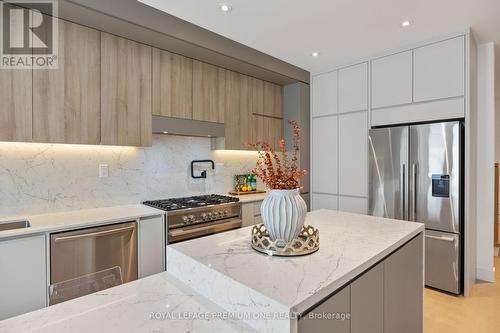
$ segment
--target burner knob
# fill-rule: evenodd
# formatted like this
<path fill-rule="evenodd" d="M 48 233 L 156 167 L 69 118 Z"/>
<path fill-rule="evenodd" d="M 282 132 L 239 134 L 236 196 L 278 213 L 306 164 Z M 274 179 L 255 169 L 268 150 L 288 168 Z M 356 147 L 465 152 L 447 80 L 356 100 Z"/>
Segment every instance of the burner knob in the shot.
<path fill-rule="evenodd" d="M 186 224 L 190 221 L 189 220 L 188 216 L 182 216 L 182 220 L 184 224 Z"/>
<path fill-rule="evenodd" d="M 208 218 L 211 219 L 213 218 L 213 213 L 211 212 L 208 213 Z"/>
<path fill-rule="evenodd" d="M 228 215 L 229 213 L 230 212 L 226 209 L 225 211 L 224 209 L 224 215 Z"/>
<path fill-rule="evenodd" d="M 206 213 L 202 213 L 201 216 L 203 220 L 207 220 L 208 217 Z"/>
<path fill-rule="evenodd" d="M 196 219 L 194 215 L 189 215 L 189 217 L 188 217 L 190 222 L 194 222 Z"/>

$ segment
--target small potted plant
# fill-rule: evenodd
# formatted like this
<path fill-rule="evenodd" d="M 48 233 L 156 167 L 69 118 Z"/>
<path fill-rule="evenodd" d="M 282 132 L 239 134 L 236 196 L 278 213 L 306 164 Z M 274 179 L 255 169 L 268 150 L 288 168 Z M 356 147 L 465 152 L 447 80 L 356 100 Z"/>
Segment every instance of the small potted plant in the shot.
<path fill-rule="evenodd" d="M 300 127 L 297 121 L 288 121 L 293 130 L 293 149 L 290 153 L 286 149 L 286 143 L 284 139 L 279 140 L 279 149 L 277 152 L 269 142 L 259 142 L 250 144 L 250 147 L 259 151 L 259 158 L 253 174 L 262 180 L 269 190 L 268 193 L 261 206 L 261 214 L 263 222 L 272 240 L 282 240 L 288 243 L 298 236 L 304 224 L 307 207 L 305 202 L 300 195 L 299 182 L 300 178 L 307 174 L 306 170 L 301 170 L 298 164 L 300 136 Z"/>

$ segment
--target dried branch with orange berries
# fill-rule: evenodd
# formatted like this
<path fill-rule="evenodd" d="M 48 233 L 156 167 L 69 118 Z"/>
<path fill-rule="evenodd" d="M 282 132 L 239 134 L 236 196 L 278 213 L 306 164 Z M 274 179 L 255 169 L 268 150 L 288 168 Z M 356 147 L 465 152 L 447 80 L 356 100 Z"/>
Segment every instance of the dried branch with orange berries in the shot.
<path fill-rule="evenodd" d="M 252 170 L 253 174 L 260 178 L 266 185 L 270 189 L 295 189 L 299 188 L 299 179 L 307 174 L 307 170 L 300 170 L 298 164 L 299 156 L 300 134 L 300 127 L 298 121 L 288 121 L 293 130 L 293 149 L 291 153 L 286 150 L 286 141 L 282 138 L 279 142 L 279 149 L 277 152 L 269 142 L 262 142 L 252 143 L 248 146 L 259 151 L 259 158 L 256 167 Z"/>

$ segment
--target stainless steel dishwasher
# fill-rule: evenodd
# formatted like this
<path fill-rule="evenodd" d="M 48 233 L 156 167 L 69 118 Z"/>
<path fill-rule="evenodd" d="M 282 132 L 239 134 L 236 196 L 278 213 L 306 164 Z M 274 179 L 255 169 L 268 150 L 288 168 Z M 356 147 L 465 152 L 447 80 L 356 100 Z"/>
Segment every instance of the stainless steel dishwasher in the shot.
<path fill-rule="evenodd" d="M 132 222 L 122 223 L 78 230 L 51 234 L 50 239 L 50 274 L 51 284 L 49 288 L 49 301 L 50 305 L 88 294 L 137 279 L 138 275 L 137 240 L 137 222 Z"/>

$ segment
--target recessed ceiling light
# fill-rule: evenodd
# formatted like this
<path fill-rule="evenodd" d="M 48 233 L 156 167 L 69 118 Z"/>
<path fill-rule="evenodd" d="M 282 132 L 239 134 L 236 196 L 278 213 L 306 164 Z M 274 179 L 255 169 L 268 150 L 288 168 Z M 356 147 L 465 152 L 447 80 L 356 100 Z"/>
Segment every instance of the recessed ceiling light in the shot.
<path fill-rule="evenodd" d="M 311 55 L 314 57 L 318 57 L 319 55 L 319 53 L 317 52 L 313 52 Z"/>
<path fill-rule="evenodd" d="M 221 4 L 219 7 L 221 11 L 226 12 L 230 12 L 232 10 L 232 6 L 228 4 Z"/>
<path fill-rule="evenodd" d="M 405 20 L 401 22 L 401 26 L 404 27 L 409 27 L 412 23 L 412 21 L 410 20 Z"/>

